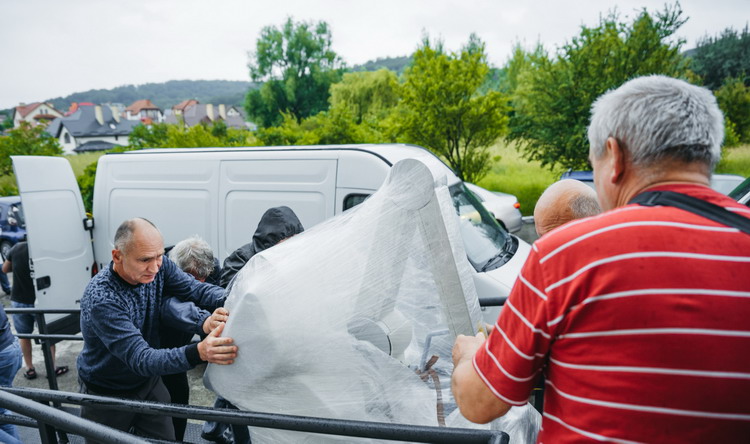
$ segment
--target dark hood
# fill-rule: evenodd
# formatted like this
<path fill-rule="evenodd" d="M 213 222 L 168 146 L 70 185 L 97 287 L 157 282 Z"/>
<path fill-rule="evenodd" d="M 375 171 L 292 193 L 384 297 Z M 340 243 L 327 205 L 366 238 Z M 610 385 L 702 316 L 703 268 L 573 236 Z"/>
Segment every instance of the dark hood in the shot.
<path fill-rule="evenodd" d="M 269 209 L 262 216 L 251 242 L 240 247 L 225 259 L 223 266 L 221 278 L 221 287 L 226 287 L 238 271 L 256 254 L 275 245 L 282 240 L 303 232 L 304 228 L 296 215 L 289 207 L 281 206 Z"/>
<path fill-rule="evenodd" d="M 289 207 L 283 206 L 270 208 L 264 213 L 252 238 L 253 254 L 260 252 L 275 245 L 282 240 L 303 232 L 304 228 L 295 213 Z"/>

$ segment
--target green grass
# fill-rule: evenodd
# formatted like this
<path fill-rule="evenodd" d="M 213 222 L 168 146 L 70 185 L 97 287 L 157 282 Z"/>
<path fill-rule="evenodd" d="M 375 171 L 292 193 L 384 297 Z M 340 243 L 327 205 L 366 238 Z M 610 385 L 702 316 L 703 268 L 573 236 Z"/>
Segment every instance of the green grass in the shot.
<path fill-rule="evenodd" d="M 561 171 L 551 171 L 547 168 L 543 168 L 538 162 L 530 162 L 522 158 L 521 154 L 516 150 L 515 145 L 500 140 L 491 150 L 493 156 L 500 156 L 500 160 L 495 163 L 489 174 L 477 184 L 489 190 L 499 191 L 515 195 L 521 205 L 521 211 L 523 215 L 532 215 L 535 204 L 541 194 L 548 186 L 559 178 Z"/>
<path fill-rule="evenodd" d="M 521 205 L 521 211 L 523 215 L 532 215 L 535 204 L 544 189 L 558 179 L 563 170 L 558 169 L 551 171 L 547 168 L 542 168 L 538 162 L 529 162 L 522 158 L 521 154 L 516 150 L 515 145 L 500 141 L 491 150 L 493 156 L 500 156 L 500 160 L 495 163 L 490 173 L 477 184 L 489 190 L 506 192 L 515 195 Z M 722 159 L 716 169 L 716 173 L 735 174 L 745 177 L 750 177 L 750 143 L 736 147 L 723 149 Z"/>
<path fill-rule="evenodd" d="M 716 169 L 716 173 L 736 174 L 745 177 L 750 177 L 750 143 L 736 147 L 723 149 L 722 159 Z"/>

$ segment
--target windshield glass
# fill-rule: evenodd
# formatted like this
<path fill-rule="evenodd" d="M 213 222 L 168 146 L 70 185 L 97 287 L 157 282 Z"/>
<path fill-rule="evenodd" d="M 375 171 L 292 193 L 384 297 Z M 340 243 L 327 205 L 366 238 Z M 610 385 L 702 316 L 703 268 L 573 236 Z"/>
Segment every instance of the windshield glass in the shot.
<path fill-rule="evenodd" d="M 476 270 L 485 271 L 499 267 L 505 261 L 497 261 L 496 266 L 487 266 L 497 258 L 503 256 L 507 245 L 510 241 L 510 236 L 485 209 L 474 195 L 466 189 L 462 182 L 449 187 L 449 189 L 455 209 L 460 218 L 459 225 L 466 252 L 469 260 Z"/>

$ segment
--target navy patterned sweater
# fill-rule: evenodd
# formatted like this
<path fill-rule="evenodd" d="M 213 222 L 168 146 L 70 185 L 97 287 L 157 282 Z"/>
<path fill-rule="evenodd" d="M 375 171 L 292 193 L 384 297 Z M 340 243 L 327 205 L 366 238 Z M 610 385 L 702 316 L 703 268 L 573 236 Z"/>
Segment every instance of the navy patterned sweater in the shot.
<path fill-rule="evenodd" d="M 133 391 L 154 376 L 184 372 L 201 362 L 196 344 L 170 349 L 160 349 L 159 327 L 163 295 L 173 296 L 213 310 L 224 303 L 224 290 L 220 287 L 200 282 L 178 268 L 168 257 L 164 256 L 162 265 L 154 280 L 148 284 L 131 285 L 118 276 L 112 268 L 112 263 L 97 274 L 88 284 L 81 300 L 81 330 L 84 340 L 84 347 L 77 360 L 79 376 L 90 389 L 104 394 Z"/>

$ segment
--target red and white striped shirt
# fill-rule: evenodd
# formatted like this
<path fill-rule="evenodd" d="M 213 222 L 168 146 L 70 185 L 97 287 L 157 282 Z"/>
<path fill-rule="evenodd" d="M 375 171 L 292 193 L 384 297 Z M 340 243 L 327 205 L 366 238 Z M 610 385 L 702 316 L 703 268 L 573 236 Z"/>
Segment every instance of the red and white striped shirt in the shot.
<path fill-rule="evenodd" d="M 543 422 L 538 441 L 551 443 L 591 441 L 629 442 L 750 442 L 750 235 L 676 208 L 629 205 L 592 218 L 576 221 L 558 228 L 536 242 L 491 335 L 473 359 L 475 369 L 494 394 L 507 403 L 517 405 L 525 404 L 540 371 L 546 376 Z M 675 185 L 652 188 L 685 193 L 711 202 L 750 218 L 750 209 L 703 186 Z"/>

